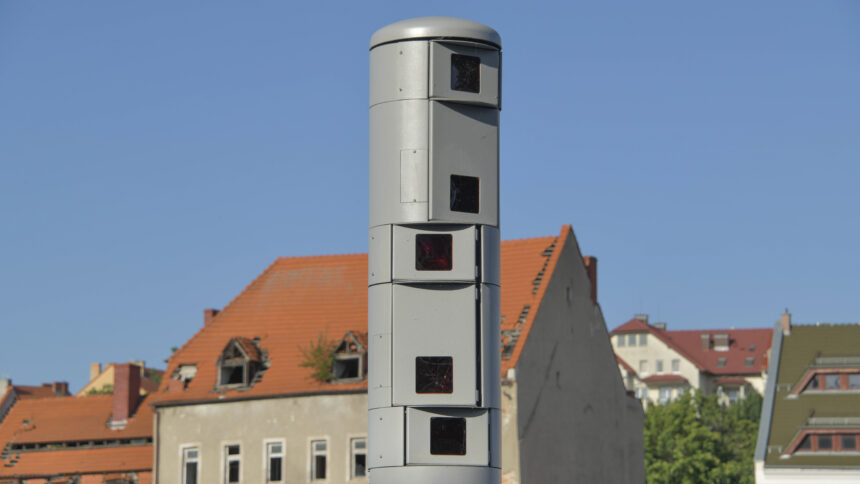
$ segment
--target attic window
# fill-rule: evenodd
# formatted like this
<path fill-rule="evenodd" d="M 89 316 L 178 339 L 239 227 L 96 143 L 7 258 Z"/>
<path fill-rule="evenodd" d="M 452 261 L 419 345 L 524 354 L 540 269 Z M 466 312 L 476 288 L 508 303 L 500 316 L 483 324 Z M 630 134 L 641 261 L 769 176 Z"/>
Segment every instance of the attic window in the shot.
<path fill-rule="evenodd" d="M 336 382 L 344 382 L 344 383 L 361 381 L 365 378 L 367 371 L 367 347 L 366 338 L 363 333 L 348 331 L 335 349 L 332 371 L 332 380 Z"/>
<path fill-rule="evenodd" d="M 754 364 L 755 358 L 753 357 L 746 357 L 745 360 L 745 366 L 748 367 L 752 367 Z"/>
<path fill-rule="evenodd" d="M 246 387 L 251 385 L 260 366 L 260 353 L 254 341 L 247 338 L 238 337 L 231 339 L 223 351 L 218 361 L 218 387 Z"/>
<path fill-rule="evenodd" d="M 719 358 L 717 361 L 717 367 L 725 367 L 727 362 L 727 359 L 725 358 Z"/>

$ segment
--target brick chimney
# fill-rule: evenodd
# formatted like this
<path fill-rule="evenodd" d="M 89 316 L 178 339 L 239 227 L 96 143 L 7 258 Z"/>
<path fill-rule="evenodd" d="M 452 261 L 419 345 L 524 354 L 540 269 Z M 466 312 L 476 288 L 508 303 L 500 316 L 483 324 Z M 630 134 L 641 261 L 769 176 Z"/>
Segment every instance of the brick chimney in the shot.
<path fill-rule="evenodd" d="M 68 386 L 68 382 L 53 382 L 51 385 L 52 391 L 55 395 L 64 396 L 69 396 Z"/>
<path fill-rule="evenodd" d="M 214 318 L 220 311 L 219 309 L 209 308 L 205 309 L 204 310 L 204 326 L 208 326 L 210 323 Z"/>
<path fill-rule="evenodd" d="M 591 298 L 594 304 L 597 304 L 597 258 L 592 256 L 584 256 L 584 260 L 586 272 L 591 283 Z"/>
<path fill-rule="evenodd" d="M 113 410 L 109 427 L 114 428 L 124 428 L 129 418 L 133 416 L 140 398 L 141 370 L 137 365 L 127 363 L 122 364 L 114 364 Z"/>
<path fill-rule="evenodd" d="M 102 369 L 100 363 L 91 363 L 90 365 L 89 376 L 89 381 L 92 381 L 101 374 Z"/>
<path fill-rule="evenodd" d="M 781 316 L 780 321 L 780 325 L 784 336 L 790 335 L 791 329 L 791 315 L 787 307 L 785 311 Z"/>

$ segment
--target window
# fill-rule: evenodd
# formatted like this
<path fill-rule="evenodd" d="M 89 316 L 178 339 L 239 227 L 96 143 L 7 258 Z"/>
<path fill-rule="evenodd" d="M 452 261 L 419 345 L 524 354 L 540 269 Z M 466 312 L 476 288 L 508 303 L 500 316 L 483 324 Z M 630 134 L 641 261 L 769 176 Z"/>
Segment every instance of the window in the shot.
<path fill-rule="evenodd" d="M 663 360 L 656 360 L 656 373 L 659 375 L 663 374 L 664 370 L 663 364 Z"/>
<path fill-rule="evenodd" d="M 659 401 L 662 405 L 666 403 L 671 399 L 672 391 L 671 387 L 661 387 L 659 390 Z"/>
<path fill-rule="evenodd" d="M 680 372 L 680 360 L 678 359 L 674 359 L 671 361 L 671 365 L 672 373 L 675 374 L 679 374 Z"/>
<path fill-rule="evenodd" d="M 416 357 L 416 393 L 421 394 L 446 394 L 453 393 L 453 357 Z"/>
<path fill-rule="evenodd" d="M 326 479 L 327 465 L 327 442 L 324 440 L 316 440 L 311 442 L 311 480 L 322 480 Z"/>
<path fill-rule="evenodd" d="M 243 337 L 237 337 L 230 340 L 217 362 L 219 368 L 218 377 L 218 385 L 224 387 L 250 386 L 253 381 L 260 363 L 260 352 L 254 341 Z"/>
<path fill-rule="evenodd" d="M 841 435 L 841 449 L 844 451 L 854 451 L 857 449 L 856 440 L 856 435 Z"/>
<path fill-rule="evenodd" d="M 334 360 L 332 368 L 332 380 L 336 382 L 354 382 L 363 380 L 367 372 L 366 363 L 367 345 L 366 333 L 360 333 L 356 331 L 347 331 L 341 341 L 336 347 L 334 353 Z"/>
<path fill-rule="evenodd" d="M 833 446 L 832 436 L 826 435 L 818 435 L 817 437 L 818 451 L 827 451 L 832 450 Z"/>
<path fill-rule="evenodd" d="M 639 335 L 639 346 L 647 346 L 647 334 L 644 333 Z"/>
<path fill-rule="evenodd" d="M 848 375 L 848 388 L 851 389 L 860 389 L 860 373 L 854 373 Z"/>
<path fill-rule="evenodd" d="M 241 474 L 240 472 L 241 458 L 241 454 L 240 445 L 236 444 L 224 446 L 225 465 L 224 474 L 226 483 L 239 483 Z"/>
<path fill-rule="evenodd" d="M 826 374 L 825 377 L 825 389 L 840 389 L 840 385 L 841 375 L 837 374 Z"/>
<path fill-rule="evenodd" d="M 365 477 L 367 473 L 366 470 L 366 457 L 367 453 L 366 446 L 366 438 L 354 438 L 350 440 L 351 456 L 351 463 L 350 478 Z"/>
<path fill-rule="evenodd" d="M 720 367 L 725 367 L 727 362 L 727 359 L 725 358 L 719 358 L 717 362 L 717 366 Z"/>
<path fill-rule="evenodd" d="M 281 442 L 270 442 L 266 444 L 266 462 L 267 468 L 266 472 L 267 478 L 267 482 L 283 482 L 284 451 L 284 444 Z"/>
<path fill-rule="evenodd" d="M 475 177 L 456 175 L 451 175 L 450 182 L 450 211 L 478 214 L 479 212 L 479 178 Z"/>
<path fill-rule="evenodd" d="M 458 54 L 451 54 L 451 90 L 475 93 L 480 93 L 480 69 L 481 61 L 480 57 Z"/>
<path fill-rule="evenodd" d="M 803 439 L 797 448 L 798 451 L 805 450 L 811 450 L 812 445 L 811 444 L 811 440 L 810 436 L 806 435 Z"/>
<path fill-rule="evenodd" d="M 815 376 L 814 374 L 805 388 L 805 390 L 815 390 L 819 388 L 818 375 L 816 374 Z"/>
<path fill-rule="evenodd" d="M 641 400 L 645 400 L 647 397 L 647 387 L 640 387 L 636 388 L 636 397 L 640 399 Z"/>
<path fill-rule="evenodd" d="M 415 268 L 418 271 L 450 271 L 452 266 L 453 236 L 450 234 L 416 234 L 416 245 Z"/>
<path fill-rule="evenodd" d="M 431 417 L 430 422 L 431 426 L 430 439 L 430 453 L 433 455 L 466 455 L 466 423 L 465 418 L 437 417 Z"/>
<path fill-rule="evenodd" d="M 182 454 L 182 484 L 198 484 L 198 468 L 200 460 L 199 453 L 199 449 L 195 447 L 188 447 L 183 449 Z"/>
<path fill-rule="evenodd" d="M 728 392 L 728 397 L 729 403 L 736 403 L 739 398 L 739 390 L 737 389 L 730 389 Z"/>
<path fill-rule="evenodd" d="M 754 364 L 755 358 L 753 357 L 746 357 L 745 360 L 745 367 L 752 367 Z"/>
<path fill-rule="evenodd" d="M 617 339 L 617 343 L 619 347 L 624 347 L 625 345 L 625 335 L 621 334 L 623 335 L 618 335 Z"/>
<path fill-rule="evenodd" d="M 648 369 L 647 360 L 640 360 L 639 365 L 639 371 L 640 375 L 643 375 L 648 373 Z"/>
<path fill-rule="evenodd" d="M 636 335 L 634 334 L 629 334 L 628 337 L 628 346 L 636 346 Z"/>

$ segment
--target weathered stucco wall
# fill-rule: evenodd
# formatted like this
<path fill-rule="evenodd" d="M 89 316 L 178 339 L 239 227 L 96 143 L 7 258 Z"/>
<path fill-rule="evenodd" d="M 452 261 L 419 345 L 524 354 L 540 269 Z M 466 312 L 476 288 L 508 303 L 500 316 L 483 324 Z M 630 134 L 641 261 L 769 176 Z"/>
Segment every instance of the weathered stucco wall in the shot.
<path fill-rule="evenodd" d="M 582 257 L 573 237 L 568 237 L 518 364 L 516 372 L 518 403 L 519 448 L 521 482 L 525 484 L 566 483 L 645 483 L 643 437 L 643 411 L 638 400 L 628 397 L 615 361 L 602 313 L 590 299 L 590 283 L 582 262 Z"/>
<path fill-rule="evenodd" d="M 182 445 L 197 445 L 201 453 L 199 483 L 224 482 L 224 445 L 229 444 L 241 444 L 241 483 L 265 483 L 265 441 L 279 439 L 285 442 L 285 465 L 284 482 L 309 482 L 311 454 L 310 440 L 325 439 L 328 443 L 327 483 L 355 483 L 368 482 L 365 478 L 349 480 L 350 438 L 367 436 L 367 396 L 363 393 L 271 399 L 165 407 L 158 410 L 158 431 L 156 437 L 156 475 L 158 484 L 180 483 L 181 451 Z"/>

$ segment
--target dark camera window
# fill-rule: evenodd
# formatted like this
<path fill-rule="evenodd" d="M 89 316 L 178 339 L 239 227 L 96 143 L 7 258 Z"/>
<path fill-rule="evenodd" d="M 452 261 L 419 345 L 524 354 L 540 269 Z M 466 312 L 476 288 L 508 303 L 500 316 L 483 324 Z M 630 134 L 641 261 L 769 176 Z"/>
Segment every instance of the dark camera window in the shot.
<path fill-rule="evenodd" d="M 464 418 L 435 417 L 431 417 L 430 422 L 431 427 L 430 438 L 430 451 L 432 455 L 466 455 L 466 422 Z"/>
<path fill-rule="evenodd" d="M 416 257 L 415 268 L 419 271 L 447 271 L 452 269 L 452 250 L 453 240 L 451 234 L 418 234 L 416 237 Z"/>
<path fill-rule="evenodd" d="M 818 435 L 818 450 L 831 450 L 833 446 L 832 443 L 832 436 Z"/>
<path fill-rule="evenodd" d="M 451 59 L 451 90 L 475 93 L 480 93 L 480 66 L 481 62 L 479 57 L 456 54 L 452 54 Z"/>
<path fill-rule="evenodd" d="M 841 435 L 841 447 L 843 451 L 852 451 L 856 449 L 856 439 L 855 435 Z"/>
<path fill-rule="evenodd" d="M 453 392 L 453 357 L 416 357 L 416 393 L 421 394 L 434 394 L 445 393 L 449 394 Z"/>
<path fill-rule="evenodd" d="M 450 196 L 450 210 L 460 212 L 473 213 L 477 214 L 479 211 L 479 178 L 475 177 L 456 175 L 451 175 Z"/>

